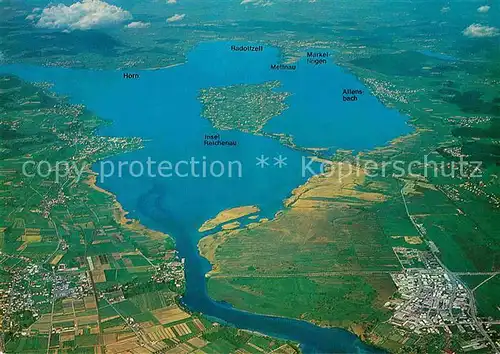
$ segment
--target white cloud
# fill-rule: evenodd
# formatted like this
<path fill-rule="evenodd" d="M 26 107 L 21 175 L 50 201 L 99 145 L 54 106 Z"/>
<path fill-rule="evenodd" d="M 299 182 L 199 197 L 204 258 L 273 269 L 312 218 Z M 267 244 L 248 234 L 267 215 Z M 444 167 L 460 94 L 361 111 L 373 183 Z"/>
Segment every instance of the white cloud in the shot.
<path fill-rule="evenodd" d="M 261 6 L 263 7 L 267 6 L 271 6 L 273 3 L 271 1 L 267 0 L 242 0 L 240 3 L 241 5 L 252 4 L 255 6 Z"/>
<path fill-rule="evenodd" d="M 31 14 L 25 17 L 27 18 L 24 19 L 31 21 L 35 20 L 37 16 L 36 14 Z"/>
<path fill-rule="evenodd" d="M 446 13 L 450 11 L 451 9 L 450 7 L 446 6 L 444 7 L 440 10 L 442 14 L 443 13 Z"/>
<path fill-rule="evenodd" d="M 85 30 L 116 25 L 125 21 L 132 19 L 132 15 L 127 11 L 119 7 L 112 5 L 100 0 L 82 0 L 81 2 L 77 2 L 69 6 L 62 4 L 46 7 L 42 12 L 39 20 L 36 25 L 42 28 L 59 29 L 67 31 L 78 30 Z"/>
<path fill-rule="evenodd" d="M 482 5 L 484 6 L 481 6 L 476 10 L 480 13 L 486 13 L 490 10 L 490 6 L 486 5 Z"/>
<path fill-rule="evenodd" d="M 169 22 L 173 22 L 180 21 L 184 19 L 186 15 L 184 14 L 176 14 L 172 16 L 166 19 L 168 20 L 165 21 Z"/>
<path fill-rule="evenodd" d="M 484 26 L 479 24 L 472 24 L 463 31 L 463 34 L 468 37 L 475 38 L 494 37 L 500 35 L 500 31 L 497 28 L 493 27 Z"/>
<path fill-rule="evenodd" d="M 135 21 L 137 22 L 132 22 L 125 26 L 127 28 L 137 28 L 135 29 L 144 28 L 149 28 L 151 23 L 147 22 Z"/>
<path fill-rule="evenodd" d="M 176 4 L 177 2 L 177 0 L 167 0 L 167 2 L 165 3 L 170 4 Z"/>

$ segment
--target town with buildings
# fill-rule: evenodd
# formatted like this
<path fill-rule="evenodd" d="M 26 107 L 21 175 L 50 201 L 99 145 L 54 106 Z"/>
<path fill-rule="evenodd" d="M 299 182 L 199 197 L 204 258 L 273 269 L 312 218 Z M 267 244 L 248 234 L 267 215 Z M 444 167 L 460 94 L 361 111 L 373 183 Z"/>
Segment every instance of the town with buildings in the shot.
<path fill-rule="evenodd" d="M 487 318 L 478 318 L 473 291 L 469 288 L 459 279 L 459 275 L 467 275 L 467 273 L 456 274 L 445 269 L 431 253 L 410 249 L 399 248 L 395 251 L 399 258 L 412 259 L 414 263 L 406 263 L 403 271 L 391 275 L 398 290 L 397 295 L 385 305 L 394 312 L 388 322 L 396 327 L 417 334 L 446 334 L 450 336 L 457 335 L 467 339 L 462 344 L 462 350 L 467 351 L 489 349 L 495 351 L 500 350 L 500 339 L 497 333 L 490 327 L 498 323 Z M 498 273 L 492 272 L 487 280 Z"/>

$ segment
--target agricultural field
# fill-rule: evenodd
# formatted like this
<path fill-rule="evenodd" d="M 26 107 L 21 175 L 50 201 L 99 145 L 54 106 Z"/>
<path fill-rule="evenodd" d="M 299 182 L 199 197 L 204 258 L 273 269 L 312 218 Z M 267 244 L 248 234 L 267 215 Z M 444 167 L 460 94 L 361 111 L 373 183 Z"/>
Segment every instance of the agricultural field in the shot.
<path fill-rule="evenodd" d="M 10 76 L 0 76 L 1 94 L 0 107 L 2 140 L 0 154 L 0 184 L 10 188 L 2 188 L 0 195 L 0 233 L 1 259 L 0 309 L 4 334 L 0 346 L 11 352 L 37 352 L 41 348 L 47 352 L 60 350 L 99 351 L 107 347 L 104 334 L 115 334 L 117 339 L 127 335 L 136 341 L 137 335 L 129 323 L 134 317 L 138 321 L 156 321 L 155 317 L 143 308 L 161 299 L 157 306 L 173 306 L 184 287 L 184 265 L 176 255 L 173 240 L 167 235 L 147 229 L 137 221 L 125 218 L 125 213 L 114 196 L 95 185 L 95 174 L 88 168 L 96 159 L 141 147 L 141 139 L 97 137 L 94 130 L 105 123 L 78 105 L 73 105 L 43 89 Z M 43 160 L 50 164 L 69 159 L 75 162 L 59 175 L 51 169 L 45 179 L 35 174 L 29 176 L 21 172 L 24 162 L 33 160 L 34 167 Z M 157 297 L 147 299 L 148 290 Z M 128 298 L 136 299 L 138 306 Z"/>
<path fill-rule="evenodd" d="M 497 275 L 484 280 L 485 282 L 475 289 L 475 294 L 477 298 L 478 311 L 480 315 L 486 317 L 494 319 L 500 318 L 500 307 L 498 303 L 498 295 L 500 292 L 500 277 Z"/>
<path fill-rule="evenodd" d="M 209 292 L 217 299 L 223 300 L 247 311 L 254 312 L 264 312 L 268 314 L 304 319 L 323 325 L 331 325 L 348 328 L 354 331 L 358 330 L 357 326 L 388 319 L 390 312 L 383 307 L 386 298 L 396 290 L 389 275 L 382 275 L 362 276 L 341 275 L 335 276 L 322 276 L 258 277 L 212 277 L 208 284 Z"/>

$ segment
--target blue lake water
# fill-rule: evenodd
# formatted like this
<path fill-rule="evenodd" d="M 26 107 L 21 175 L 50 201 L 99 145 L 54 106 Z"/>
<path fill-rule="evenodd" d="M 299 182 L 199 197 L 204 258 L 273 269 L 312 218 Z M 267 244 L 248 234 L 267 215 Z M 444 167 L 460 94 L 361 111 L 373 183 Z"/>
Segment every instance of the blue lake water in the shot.
<path fill-rule="evenodd" d="M 418 52 L 427 56 L 445 61 L 451 61 L 449 62 L 459 61 L 459 59 L 455 57 L 445 54 L 431 51 L 427 50 L 421 50 L 423 51 Z"/>
<path fill-rule="evenodd" d="M 354 76 L 347 72 L 342 67 L 335 65 L 312 65 L 307 63 L 306 58 L 298 61 L 296 71 L 286 72 L 272 72 L 271 77 L 282 82 L 283 86 L 281 90 L 293 93 L 286 101 L 293 109 L 285 110 L 282 115 L 271 120 L 266 126 L 264 131 L 288 134 L 294 136 L 294 143 L 299 146 L 311 148 L 326 148 L 333 152 L 340 148 L 355 151 L 366 150 L 382 145 L 400 135 L 410 132 L 411 128 L 406 123 L 406 119 L 397 111 L 388 109 Z M 362 90 L 362 94 L 356 95 L 357 101 L 344 101 L 344 97 L 349 98 L 353 96 L 349 94 L 344 95 L 343 91 L 348 89 L 355 90 Z M 325 52 L 324 48 L 314 52 Z"/>
<path fill-rule="evenodd" d="M 171 234 L 175 239 L 180 255 L 186 259 L 187 291 L 182 301 L 189 308 L 238 327 L 300 342 L 305 352 L 375 352 L 354 335 L 341 329 L 321 328 L 307 322 L 248 313 L 214 301 L 207 295 L 205 275 L 211 265 L 197 253 L 197 243 L 201 236 L 196 230 L 202 223 L 224 209 L 244 205 L 258 205 L 263 217 L 272 217 L 282 206 L 282 202 L 294 188 L 306 181 L 310 174 L 303 173 L 304 153 L 285 147 L 274 139 L 233 131 L 216 131 L 206 119 L 200 116 L 201 106 L 197 98 L 200 88 L 280 80 L 283 84 L 282 90 L 293 93 L 287 100 L 289 109 L 269 122 L 265 130 L 292 134 L 297 144 L 309 147 L 335 147 L 357 150 L 371 149 L 410 131 L 403 116 L 386 108 L 354 77 L 331 63 L 320 66 L 307 65 L 304 61 L 299 62 L 296 71 L 282 72 L 270 70 L 270 64 L 278 62 L 279 52 L 271 47 L 259 53 L 230 52 L 231 43 L 215 42 L 199 45 L 189 54 L 186 64 L 156 71 L 132 71 L 141 75 L 139 79 L 123 80 L 121 71 L 97 71 L 12 65 L 0 67 L 1 72 L 15 74 L 28 81 L 47 81 L 55 84 L 54 91 L 68 96 L 71 102 L 84 104 L 97 115 L 113 122 L 98 133 L 113 136 L 136 136 L 147 139 L 144 149 L 113 157 L 108 161 L 140 161 L 145 165 L 147 159 L 158 162 L 166 160 L 173 162 L 195 160 L 209 165 L 219 160 L 226 168 L 222 177 L 154 177 L 145 175 L 136 178 L 125 170 L 121 176 L 116 173 L 99 184 L 115 194 L 131 217 L 140 219 L 146 226 Z M 203 145 L 204 134 L 220 133 L 222 139 L 238 141 L 235 147 L 208 147 Z M 365 92 L 358 102 L 342 103 L 342 88 L 361 89 Z M 270 165 L 263 168 L 256 165 L 256 157 L 266 156 Z M 274 157 L 285 157 L 287 165 L 280 168 L 274 165 Z M 228 176 L 229 162 L 234 163 L 233 176 Z M 189 172 L 184 164 L 181 173 Z M 94 168 L 100 170 L 99 162 Z"/>

